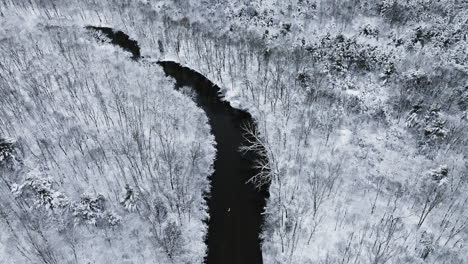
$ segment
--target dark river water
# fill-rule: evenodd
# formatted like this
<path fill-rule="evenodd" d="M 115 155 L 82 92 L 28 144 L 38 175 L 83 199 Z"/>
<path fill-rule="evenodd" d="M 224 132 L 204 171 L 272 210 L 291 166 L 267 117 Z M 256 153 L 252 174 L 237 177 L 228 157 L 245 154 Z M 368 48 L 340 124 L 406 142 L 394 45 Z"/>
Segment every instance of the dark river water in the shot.
<path fill-rule="evenodd" d="M 176 89 L 185 86 L 190 86 L 197 93 L 196 100 L 197 105 L 203 109 L 208 117 L 212 132 L 217 143 L 217 153 L 214 165 L 214 172 L 211 176 L 211 192 L 207 197 L 210 218 L 208 222 L 209 229 L 206 241 L 208 248 L 208 252 L 205 262 L 209 264 L 254 264 L 263 263 L 259 237 L 263 220 L 262 212 L 265 205 L 265 200 L 268 195 L 267 188 L 257 189 L 251 184 L 245 183 L 258 172 L 254 167 L 254 163 L 259 157 L 255 153 L 249 152 L 244 154 L 239 151 L 239 147 L 247 144 L 242 126 L 246 124 L 256 126 L 251 116 L 248 112 L 233 108 L 228 102 L 221 100 L 219 88 L 202 75 L 190 69 L 169 61 L 157 62 L 164 69 L 165 73 L 176 80 Z M 132 53 L 134 59 L 138 60 L 140 56 L 140 50 L 136 41 L 132 40 L 125 34 L 119 31 L 114 31 L 110 28 L 86 27 L 90 29 L 99 30 L 106 34 L 113 43 Z"/>

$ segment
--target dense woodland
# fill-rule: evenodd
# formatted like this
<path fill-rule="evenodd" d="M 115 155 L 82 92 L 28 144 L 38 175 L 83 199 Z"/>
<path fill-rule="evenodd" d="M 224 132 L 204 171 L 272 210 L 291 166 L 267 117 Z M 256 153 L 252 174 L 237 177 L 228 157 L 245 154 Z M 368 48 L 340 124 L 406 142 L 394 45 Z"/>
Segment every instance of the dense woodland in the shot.
<path fill-rule="evenodd" d="M 261 238 L 264 263 L 344 264 L 425 263 L 463 264 L 468 262 L 465 244 L 468 238 L 468 2 L 463 0 L 390 0 L 374 1 L 346 0 L 164 1 L 101 1 L 3 0 L 0 4 L 0 229 L 0 255 L 12 263 L 102 263 L 102 259 L 112 259 L 117 263 L 201 263 L 206 250 L 203 240 L 206 233 L 207 208 L 202 194 L 210 189 L 208 178 L 215 155 L 214 141 L 204 115 L 187 96 L 173 90 L 173 83 L 152 60 L 173 60 L 199 71 L 222 88 L 225 99 L 235 107 L 249 110 L 260 128 L 252 134 L 259 140 L 251 148 L 266 157 L 257 164 L 263 171 L 251 180 L 256 185 L 269 184 L 269 195 Z M 110 26 L 124 31 L 139 42 L 146 61 L 136 62 L 124 51 L 103 41 L 96 44 L 95 37 L 84 29 L 86 25 Z"/>
<path fill-rule="evenodd" d="M 173 89 L 173 81 L 165 77 L 160 67 L 132 61 L 127 53 L 108 45 L 99 45 L 82 26 L 58 20 L 54 21 L 10 15 L 2 20 L 1 69 L 1 142 L 1 191 L 0 208 L 1 224 L 0 247 L 1 263 L 106 263 L 111 259 L 117 259 L 121 263 L 153 263 L 156 258 L 161 262 L 200 263 L 205 253 L 204 236 L 207 228 L 202 221 L 206 216 L 206 206 L 202 194 L 209 189 L 208 177 L 211 173 L 211 164 L 215 154 L 207 118 L 191 99 Z"/>

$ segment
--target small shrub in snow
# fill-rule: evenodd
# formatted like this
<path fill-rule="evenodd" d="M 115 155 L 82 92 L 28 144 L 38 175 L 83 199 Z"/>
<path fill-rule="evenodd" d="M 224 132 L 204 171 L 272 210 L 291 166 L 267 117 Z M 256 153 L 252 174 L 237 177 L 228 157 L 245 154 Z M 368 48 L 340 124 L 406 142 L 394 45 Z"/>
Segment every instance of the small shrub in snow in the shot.
<path fill-rule="evenodd" d="M 406 123 L 405 123 L 408 128 L 420 128 L 421 125 L 423 120 L 421 118 L 422 106 L 421 102 L 419 102 L 414 105 L 413 106 L 406 119 Z"/>
<path fill-rule="evenodd" d="M 159 200 L 155 200 L 154 202 L 153 200 L 153 208 L 150 209 L 151 213 L 154 217 L 156 221 L 161 224 L 162 223 L 167 219 L 168 214 L 168 210 L 163 202 Z"/>
<path fill-rule="evenodd" d="M 384 79 L 384 83 L 391 77 L 395 75 L 396 71 L 395 65 L 392 61 L 385 63 L 384 62 L 382 71 L 379 75 L 379 76 L 383 81 Z"/>
<path fill-rule="evenodd" d="M 121 223 L 121 217 L 115 213 L 110 211 L 108 211 L 105 216 L 104 218 L 105 222 L 104 223 L 106 226 L 113 227 L 119 226 Z"/>
<path fill-rule="evenodd" d="M 72 209 L 72 213 L 75 218 L 75 224 L 81 224 L 92 225 L 100 227 L 115 226 L 120 223 L 120 218 L 112 212 L 106 211 L 105 205 L 106 201 L 105 196 L 99 194 L 95 196 L 88 195 L 84 195 L 79 202 L 73 204 Z"/>
<path fill-rule="evenodd" d="M 421 70 L 417 70 L 413 69 L 402 74 L 402 79 L 405 90 L 409 91 L 423 92 L 429 89 L 432 82 L 429 75 L 425 72 Z"/>
<path fill-rule="evenodd" d="M 421 213 L 419 217 L 418 227 L 420 227 L 425 221 L 430 213 L 439 205 L 444 201 L 446 197 L 448 177 L 448 167 L 444 165 L 430 171 L 424 175 L 419 186 L 419 195 L 418 199 L 420 203 L 422 208 Z"/>
<path fill-rule="evenodd" d="M 402 24 L 406 22 L 407 20 L 405 9 L 405 5 L 404 7 L 398 0 L 383 0 L 380 6 L 380 12 L 381 16 L 385 18 L 391 24 Z"/>
<path fill-rule="evenodd" d="M 445 138 L 447 136 L 448 132 L 448 131 L 445 127 L 446 121 L 441 118 L 440 113 L 440 109 L 438 108 L 434 108 L 429 111 L 429 112 L 425 117 L 425 121 L 426 125 L 424 129 L 424 133 L 425 137 L 429 139 L 430 141 L 434 141 Z"/>
<path fill-rule="evenodd" d="M 122 195 L 120 202 L 121 205 L 127 210 L 131 212 L 133 212 L 137 210 L 138 209 L 137 200 L 137 195 L 134 190 L 133 188 L 132 188 L 127 184 L 124 189 Z"/>
<path fill-rule="evenodd" d="M 429 255 L 430 253 L 434 251 L 434 244 L 433 246 L 434 239 L 434 235 L 424 231 L 421 235 L 421 239 L 420 237 L 419 243 L 416 249 L 417 251 L 418 256 L 423 259 L 426 259 Z"/>
<path fill-rule="evenodd" d="M 12 189 L 11 190 L 15 197 L 20 198 L 27 202 L 31 202 L 35 208 L 44 208 L 51 211 L 55 209 L 62 209 L 69 205 L 69 201 L 68 200 L 63 193 L 57 191 L 52 188 L 53 183 L 49 177 L 44 177 L 38 170 L 34 170 L 29 172 L 24 182 L 20 185 L 16 184 L 12 185 Z"/>
<path fill-rule="evenodd" d="M 446 121 L 441 117 L 440 108 L 436 107 L 433 107 L 428 110 L 424 111 L 422 100 L 414 105 L 408 114 L 405 125 L 413 130 L 419 137 L 419 144 L 421 148 L 420 150 L 424 152 L 434 148 L 438 148 L 443 141 L 448 137 L 449 131 L 446 125 Z"/>
<path fill-rule="evenodd" d="M 111 43 L 111 39 L 104 33 L 102 31 L 92 27 L 88 27 L 90 34 L 92 37 L 102 43 Z"/>
<path fill-rule="evenodd" d="M 413 44 L 420 43 L 424 48 L 424 45 L 430 41 L 436 34 L 435 32 L 427 28 L 426 28 L 419 26 L 418 27 L 414 29 L 414 36 L 411 41 L 412 41 Z"/>
<path fill-rule="evenodd" d="M 458 99 L 458 105 L 461 110 L 464 111 L 468 110 L 468 84 L 462 89 L 460 89 L 456 91 L 456 95 Z"/>
<path fill-rule="evenodd" d="M 2 167 L 6 167 L 12 169 L 18 164 L 22 161 L 21 160 L 18 155 L 16 147 L 16 141 L 14 138 L 6 137 L 0 137 L 0 168 Z"/>
<path fill-rule="evenodd" d="M 172 258 L 177 255 L 183 244 L 182 235 L 182 233 L 179 226 L 174 222 L 169 222 L 165 228 L 164 229 L 162 243 L 165 250 L 169 257 Z"/>
<path fill-rule="evenodd" d="M 439 185 L 440 185 L 444 184 L 446 179 L 448 175 L 448 170 L 447 166 L 444 165 L 436 169 L 431 170 L 428 174 L 432 181 L 433 181 Z"/>
<path fill-rule="evenodd" d="M 378 37 L 379 33 L 379 30 L 373 26 L 369 24 L 367 24 L 363 26 L 359 29 L 361 35 L 363 35 L 369 37 Z"/>

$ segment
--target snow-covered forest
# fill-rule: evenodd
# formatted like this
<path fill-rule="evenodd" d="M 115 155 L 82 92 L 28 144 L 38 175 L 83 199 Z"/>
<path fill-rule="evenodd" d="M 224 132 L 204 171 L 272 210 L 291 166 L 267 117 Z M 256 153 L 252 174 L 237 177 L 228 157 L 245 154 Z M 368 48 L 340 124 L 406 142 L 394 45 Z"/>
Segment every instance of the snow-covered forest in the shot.
<path fill-rule="evenodd" d="M 251 0 L 2 0 L 0 9 L 0 263 L 203 263 L 209 249 L 206 245 L 210 177 L 216 157 L 216 144 L 205 113 L 195 103 L 191 89 L 174 90 L 174 82 L 154 61 L 174 61 L 201 73 L 221 88 L 223 98 L 233 107 L 248 111 L 257 123 L 258 129 L 245 131 L 253 141 L 241 151 L 252 150 L 263 158 L 256 161 L 259 172 L 248 183 L 269 190 L 260 234 L 263 263 L 320 264 L 403 264 L 407 263 L 468 264 L 468 55 L 468 2 L 464 0 Z M 85 29 L 88 25 L 109 27 L 123 31 L 140 44 L 142 59 L 138 61 L 99 32 Z"/>

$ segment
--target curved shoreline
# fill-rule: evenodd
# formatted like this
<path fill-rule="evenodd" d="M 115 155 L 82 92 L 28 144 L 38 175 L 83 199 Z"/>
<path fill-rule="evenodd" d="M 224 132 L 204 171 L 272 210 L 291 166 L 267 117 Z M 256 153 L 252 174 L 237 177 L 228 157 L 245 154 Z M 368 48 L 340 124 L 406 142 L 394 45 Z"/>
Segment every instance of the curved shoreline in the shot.
<path fill-rule="evenodd" d="M 204 262 L 209 263 L 243 264 L 248 263 L 263 263 L 260 237 L 264 209 L 268 195 L 268 189 L 266 185 L 258 191 L 248 180 L 259 172 L 255 167 L 256 160 L 262 158 L 255 152 L 240 153 L 239 148 L 249 144 L 243 129 L 244 125 L 255 128 L 256 125 L 252 117 L 248 112 L 234 108 L 226 101 L 222 100 L 219 87 L 214 84 L 200 73 L 171 61 L 156 62 L 164 69 L 165 73 L 176 80 L 176 89 L 189 85 L 197 94 L 195 100 L 198 106 L 202 108 L 208 116 L 211 129 L 217 143 L 217 156 L 214 162 L 214 173 L 210 176 L 211 186 L 211 192 L 206 199 L 209 207 L 208 233 L 205 241 L 209 250 Z M 131 40 L 126 34 L 120 31 L 115 31 L 111 28 L 88 26 L 87 29 L 98 30 L 102 32 L 115 44 L 132 53 L 133 59 L 137 60 L 141 58 L 138 44 L 135 40 Z"/>

